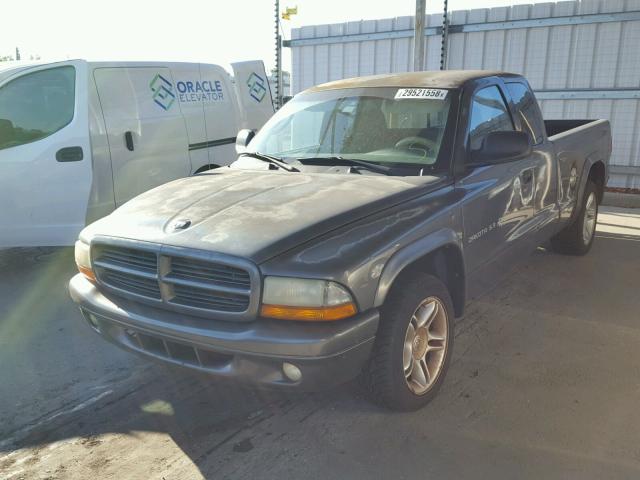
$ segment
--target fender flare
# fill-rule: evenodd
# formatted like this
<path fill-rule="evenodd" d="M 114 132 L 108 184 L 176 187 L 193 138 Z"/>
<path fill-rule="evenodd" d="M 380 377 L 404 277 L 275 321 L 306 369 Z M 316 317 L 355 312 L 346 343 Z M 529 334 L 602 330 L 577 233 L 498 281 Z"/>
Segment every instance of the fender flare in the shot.
<path fill-rule="evenodd" d="M 588 155 L 585 159 L 580 177 L 578 188 L 576 194 L 576 202 L 572 211 L 570 219 L 572 223 L 577 217 L 578 211 L 582 201 L 591 169 L 597 162 L 603 163 L 605 170 L 605 187 L 606 185 L 606 178 L 608 174 L 608 170 L 607 163 L 603 159 L 597 158 L 593 155 Z"/>
<path fill-rule="evenodd" d="M 394 282 L 403 269 L 415 261 L 444 246 L 454 246 L 462 253 L 462 243 L 461 236 L 451 229 L 443 228 L 427 235 L 403 247 L 394 253 L 387 261 L 382 271 L 376 292 L 374 302 L 374 307 L 380 307 L 384 302 Z"/>

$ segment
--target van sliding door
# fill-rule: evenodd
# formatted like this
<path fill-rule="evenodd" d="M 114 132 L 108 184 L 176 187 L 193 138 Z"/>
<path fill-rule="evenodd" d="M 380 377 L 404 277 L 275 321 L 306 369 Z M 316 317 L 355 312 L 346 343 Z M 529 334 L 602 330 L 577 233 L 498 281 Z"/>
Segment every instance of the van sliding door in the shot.
<path fill-rule="evenodd" d="M 170 70 L 165 67 L 111 67 L 94 69 L 94 76 L 105 122 L 112 164 L 116 207 L 137 195 L 169 181 L 190 175 L 191 171 L 185 122 L 180 110 L 175 83 Z"/>

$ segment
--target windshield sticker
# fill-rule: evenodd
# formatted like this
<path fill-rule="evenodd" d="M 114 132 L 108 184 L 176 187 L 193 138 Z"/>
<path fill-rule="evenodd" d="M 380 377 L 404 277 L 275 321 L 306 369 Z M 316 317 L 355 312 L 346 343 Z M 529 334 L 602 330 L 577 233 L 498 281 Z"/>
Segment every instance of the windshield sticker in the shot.
<path fill-rule="evenodd" d="M 444 100 L 448 92 L 447 90 L 443 89 L 421 88 L 404 88 L 398 90 L 394 98 L 399 99 L 412 98 Z"/>

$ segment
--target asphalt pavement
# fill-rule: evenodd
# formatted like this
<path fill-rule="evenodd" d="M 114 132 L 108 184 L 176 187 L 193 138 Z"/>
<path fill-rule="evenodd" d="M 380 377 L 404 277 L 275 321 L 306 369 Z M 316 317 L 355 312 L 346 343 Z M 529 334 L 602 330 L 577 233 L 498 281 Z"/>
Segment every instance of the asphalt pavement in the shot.
<path fill-rule="evenodd" d="M 66 282 L 75 272 L 72 249 L 9 249 L 0 253 L 0 479 L 130 478 L 135 479 L 283 479 L 525 478 L 630 479 L 640 478 L 640 299 L 640 210 L 608 207 L 601 212 L 596 242 L 587 257 L 561 256 L 539 248 L 526 263 L 508 275 L 492 292 L 469 305 L 465 317 L 457 322 L 454 357 L 446 382 L 435 401 L 414 413 L 391 413 L 369 403 L 356 383 L 318 394 L 286 394 L 253 390 L 149 362 L 106 343 L 85 325 L 66 291 Z"/>

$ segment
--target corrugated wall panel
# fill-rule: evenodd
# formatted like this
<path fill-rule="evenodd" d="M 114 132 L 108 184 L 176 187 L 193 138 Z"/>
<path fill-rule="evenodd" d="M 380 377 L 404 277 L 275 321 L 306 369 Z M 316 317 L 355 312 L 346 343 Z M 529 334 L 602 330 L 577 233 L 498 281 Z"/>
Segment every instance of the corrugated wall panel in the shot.
<path fill-rule="evenodd" d="M 571 26 L 555 26 L 549 28 L 549 38 L 547 54 L 547 61 L 550 67 L 546 69 L 545 81 L 543 87 L 546 89 L 562 89 L 567 87 L 569 75 L 569 66 L 571 55 L 571 47 L 573 40 L 574 28 Z M 575 12 L 575 2 L 562 2 L 556 3 L 553 9 L 552 16 L 559 17 L 572 16 Z"/>
<path fill-rule="evenodd" d="M 441 50 L 441 46 L 442 44 L 440 36 L 428 36 L 425 50 L 426 56 L 425 66 L 427 70 L 439 70 L 440 66 Z M 426 24 L 429 27 L 438 27 L 442 26 L 442 14 L 436 14 L 434 15 L 430 15 Z"/>
<path fill-rule="evenodd" d="M 484 54 L 484 43 L 486 32 L 475 32 L 466 34 L 458 35 L 462 38 L 461 42 L 463 43 L 464 53 L 463 68 L 475 70 L 482 69 Z M 488 9 L 475 9 L 467 12 L 467 23 L 483 23 L 487 21 L 487 15 Z"/>
<path fill-rule="evenodd" d="M 393 54 L 394 52 L 392 67 L 392 72 L 401 72 L 410 70 L 412 50 L 411 39 L 407 38 L 393 39 Z M 398 17 L 395 22 L 395 30 L 408 30 L 413 28 L 413 17 L 406 16 L 404 17 Z"/>
<path fill-rule="evenodd" d="M 611 90 L 620 89 L 640 90 L 640 19 L 563 25 L 543 25 L 449 34 L 447 69 L 496 69 L 525 74 L 536 91 L 570 92 L 579 89 Z M 331 25 L 308 26 L 293 30 L 292 75 L 293 91 L 298 92 L 318 83 L 349 77 L 411 70 L 413 17 L 406 16 L 389 19 L 349 22 Z M 627 167 L 640 167 L 640 98 L 596 99 L 544 99 L 539 102 L 546 118 L 606 118 L 611 121 L 614 140 L 612 164 Z M 532 19 L 556 19 L 560 17 L 627 12 L 640 12 L 640 0 L 584 0 L 552 2 L 451 12 L 450 25 L 464 25 Z M 427 35 L 425 50 L 425 66 L 431 70 L 439 68 L 441 40 L 439 35 Z M 609 183 L 613 186 L 640 188 L 640 175 L 614 174 Z M 428 15 L 426 26 L 432 28 L 442 26 L 442 14 Z M 373 39 L 342 37 L 360 34 L 375 34 Z M 311 45 L 295 45 L 295 40 L 316 39 Z M 325 40 L 332 37 L 338 38 L 337 44 Z"/>
<path fill-rule="evenodd" d="M 345 44 L 345 77 L 347 78 L 357 76 L 359 75 L 359 68 L 360 46 L 360 42 L 349 42 Z M 346 25 L 347 35 L 360 33 L 360 26 L 361 22 L 348 22 Z"/>
<path fill-rule="evenodd" d="M 329 44 L 329 70 L 328 75 L 329 81 L 338 80 L 344 78 L 344 44 Z M 339 36 L 344 35 L 345 31 L 344 24 L 336 24 L 334 25 L 330 25 L 329 30 L 329 36 Z"/>
<path fill-rule="evenodd" d="M 451 34 L 449 37 L 448 49 L 447 68 L 450 69 L 464 69 L 465 49 L 464 35 L 456 34 Z M 451 24 L 466 24 L 467 11 L 455 11 L 451 13 Z"/>
<path fill-rule="evenodd" d="M 374 42 L 375 51 L 374 73 L 377 74 L 389 73 L 391 70 L 392 60 L 392 47 L 393 39 L 387 39 Z M 393 29 L 393 19 L 385 19 L 377 21 L 376 31 L 389 31 Z"/>
<path fill-rule="evenodd" d="M 314 81 L 318 83 L 325 83 L 329 81 L 329 70 L 330 66 L 329 61 L 329 45 L 316 45 L 314 55 L 316 59 L 315 63 L 317 70 L 314 76 Z M 314 35 L 317 37 L 325 37 L 329 36 L 329 25 L 319 25 L 315 27 Z"/>
<path fill-rule="evenodd" d="M 490 31 L 485 33 L 485 48 L 483 66 L 484 69 L 495 70 L 502 68 L 504 61 L 506 37 L 506 31 Z M 488 17 L 488 21 L 493 22 L 499 22 L 508 20 L 509 7 L 497 7 L 490 9 Z"/>
<path fill-rule="evenodd" d="M 376 41 L 364 41 L 360 43 L 360 57 L 359 55 L 360 62 L 358 75 L 363 76 L 372 75 L 375 73 L 374 66 Z M 361 33 L 372 33 L 376 31 L 376 20 L 369 20 L 361 22 Z"/>

